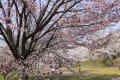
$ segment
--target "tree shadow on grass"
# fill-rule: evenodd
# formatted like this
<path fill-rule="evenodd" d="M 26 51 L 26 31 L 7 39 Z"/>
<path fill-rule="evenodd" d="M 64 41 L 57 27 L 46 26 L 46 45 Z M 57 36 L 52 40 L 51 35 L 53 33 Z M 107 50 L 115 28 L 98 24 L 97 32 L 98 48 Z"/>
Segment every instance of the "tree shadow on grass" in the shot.
<path fill-rule="evenodd" d="M 52 76 L 51 75 L 50 80 L 111 80 L 117 78 L 119 78 L 120 80 L 120 75 L 102 75 L 90 74 L 92 75 L 81 77 L 76 75 L 70 76 Z"/>
<path fill-rule="evenodd" d="M 88 79 L 84 78 L 83 80 L 112 80 L 112 79 L 120 77 L 120 75 L 100 75 L 92 74 L 92 76 L 87 78 Z"/>
<path fill-rule="evenodd" d="M 116 80 L 120 80 L 120 75 L 102 75 L 94 74 L 90 74 L 85 71 L 85 72 L 82 73 L 81 76 L 75 75 L 53 75 L 49 77 L 49 80 L 115 80 L 115 78 L 118 78 Z M 18 80 L 18 79 L 14 77 L 13 79 L 11 75 L 11 79 L 9 78 L 8 80 Z M 29 80 L 34 80 L 34 78 L 29 78 Z M 41 78 L 37 79 L 38 80 L 46 80 L 44 79 L 39 79 Z M 0 80 L 4 80 L 2 79 L 0 79 Z"/>

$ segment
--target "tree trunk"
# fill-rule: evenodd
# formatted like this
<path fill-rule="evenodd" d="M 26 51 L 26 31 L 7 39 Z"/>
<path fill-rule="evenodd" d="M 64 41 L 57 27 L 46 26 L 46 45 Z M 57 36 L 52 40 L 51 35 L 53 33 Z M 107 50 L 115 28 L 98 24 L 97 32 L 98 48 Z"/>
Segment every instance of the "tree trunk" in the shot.
<path fill-rule="evenodd" d="M 79 62 L 79 73 L 81 73 L 81 66 Z"/>
<path fill-rule="evenodd" d="M 2 76 L 4 77 L 4 80 L 6 80 L 6 75 Z"/>
<path fill-rule="evenodd" d="M 28 75 L 24 75 L 26 76 L 20 78 L 19 80 L 28 80 Z"/>
<path fill-rule="evenodd" d="M 18 70 L 18 74 L 19 80 L 28 80 L 29 77 L 27 72 L 26 69 L 27 71 L 26 63 L 25 65 L 23 61 L 21 61 L 19 66 L 20 66 L 22 67 Z"/>
<path fill-rule="evenodd" d="M 29 76 L 28 78 L 28 75 L 23 73 L 22 75 L 24 76 L 19 76 L 19 80 L 28 80 Z"/>

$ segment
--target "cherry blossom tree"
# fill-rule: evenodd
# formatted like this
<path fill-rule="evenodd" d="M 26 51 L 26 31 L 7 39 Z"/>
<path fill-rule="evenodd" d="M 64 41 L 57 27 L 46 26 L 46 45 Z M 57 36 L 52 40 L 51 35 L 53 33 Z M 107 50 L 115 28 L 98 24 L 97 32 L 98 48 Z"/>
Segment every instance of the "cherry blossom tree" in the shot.
<path fill-rule="evenodd" d="M 104 0 L 53 0 L 46 0 L 48 1 L 42 0 L 0 0 L 0 34 L 2 35 L 1 40 L 5 41 L 5 42 L 9 48 L 13 57 L 18 65 L 20 65 L 20 69 L 16 69 L 23 72 L 19 72 L 24 76 L 21 76 L 23 80 L 27 80 L 28 79 L 28 75 L 31 63 L 42 58 L 46 53 L 49 53 L 53 51 L 57 51 L 59 49 L 70 48 L 69 46 L 77 43 L 78 45 L 77 39 L 80 39 L 77 37 L 86 37 L 94 34 L 96 31 L 104 29 L 117 22 L 120 20 L 120 11 L 119 7 L 120 1 L 118 0 L 110 0 L 112 1 Z M 80 45 L 82 45 L 81 42 Z"/>
<path fill-rule="evenodd" d="M 53 28 L 57 26 L 56 24 L 59 19 L 67 12 L 71 9 L 74 8 L 75 5 L 82 1 L 83 0 L 58 0 L 46 0 L 48 1 L 40 0 L 8 0 L 2 1 L 0 0 L 0 8 L 1 12 L 0 19 L 0 31 L 3 39 L 8 46 L 13 56 L 17 62 L 20 66 L 22 70 L 21 70 L 24 76 L 23 75 L 23 80 L 27 79 L 27 74 L 24 72 L 27 72 L 25 67 L 27 67 L 29 63 L 32 63 L 29 61 L 27 61 L 27 59 L 31 54 L 33 59 L 32 61 L 34 60 L 34 56 L 33 53 L 39 52 L 41 55 L 41 57 L 44 53 L 49 47 L 50 42 L 55 38 L 54 33 L 55 35 L 56 29 Z M 66 8 L 65 5 L 68 5 Z M 62 14 L 61 12 L 62 10 Z"/>
<path fill-rule="evenodd" d="M 63 27 L 67 32 L 66 32 L 62 30 L 61 29 L 62 35 L 61 33 L 62 37 L 63 35 L 64 41 L 68 42 L 68 44 L 72 44 L 71 43 L 79 45 L 84 45 L 89 48 L 93 49 L 95 48 L 97 48 L 95 49 L 104 47 L 108 43 L 110 39 L 109 38 L 111 34 L 108 34 L 107 37 L 100 38 L 99 40 L 95 40 L 92 36 L 98 31 L 103 30 L 112 26 L 113 26 L 120 21 L 120 13 L 119 15 L 120 9 L 119 11 L 120 7 L 119 6 L 120 2 L 116 0 L 107 1 L 103 0 L 104 1 L 96 0 L 92 0 L 94 1 L 89 0 L 85 0 L 89 2 L 87 4 L 86 2 L 84 3 L 78 5 L 83 9 L 79 11 L 74 12 L 71 14 L 67 15 L 59 21 L 59 26 Z M 66 29 L 66 26 L 70 26 L 68 27 Z M 73 28 L 70 28 L 71 27 Z"/>

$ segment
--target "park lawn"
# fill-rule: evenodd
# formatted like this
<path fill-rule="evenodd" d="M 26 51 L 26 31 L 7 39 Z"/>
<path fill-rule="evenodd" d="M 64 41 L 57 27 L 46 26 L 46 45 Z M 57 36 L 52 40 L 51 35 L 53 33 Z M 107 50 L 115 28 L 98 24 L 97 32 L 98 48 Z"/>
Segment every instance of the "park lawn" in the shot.
<path fill-rule="evenodd" d="M 120 70 L 118 68 L 112 67 L 97 67 L 93 66 L 95 67 L 81 67 L 81 73 L 82 71 L 83 75 L 87 75 L 82 77 L 81 76 L 81 80 L 112 80 L 112 78 L 115 78 L 120 77 Z M 63 78 L 66 78 L 61 80 L 79 80 L 79 76 L 63 76 Z M 77 71 L 80 69 L 77 67 L 74 68 L 71 68 L 72 70 Z M 63 71 L 65 70 L 66 71 L 68 70 L 64 68 Z"/>
<path fill-rule="evenodd" d="M 98 67 L 100 68 L 95 67 L 97 68 L 93 67 L 94 68 L 91 67 L 89 68 L 81 68 L 82 71 L 86 71 L 86 72 L 100 75 L 120 75 L 120 70 L 118 68 L 114 67 L 100 67 L 102 68 Z"/>
<path fill-rule="evenodd" d="M 2 75 L 0 75 L 0 80 L 4 80 Z"/>
<path fill-rule="evenodd" d="M 112 80 L 114 78 L 120 77 L 120 72 L 119 68 L 115 67 L 110 67 L 106 66 L 106 63 L 105 65 L 104 60 L 89 60 L 91 61 L 86 61 L 81 63 L 81 72 L 84 74 L 82 75 L 87 74 L 89 75 L 82 77 L 82 79 L 80 80 Z M 79 77 L 77 76 L 64 76 L 64 78 L 68 77 L 67 78 L 66 80 L 79 80 Z M 79 67 L 77 66 L 75 66 L 71 68 L 72 70 L 78 72 L 79 71 Z M 66 68 L 62 68 L 63 73 L 64 72 L 69 70 Z"/>
<path fill-rule="evenodd" d="M 120 71 L 118 67 L 108 67 L 104 61 L 105 60 L 92 60 L 94 61 L 91 60 L 89 61 L 88 61 L 81 63 L 81 69 L 82 71 L 86 71 L 86 72 L 100 75 L 120 75 Z M 76 69 L 78 70 L 78 66 Z"/>
<path fill-rule="evenodd" d="M 16 80 L 17 77 L 15 76 L 17 76 L 15 71 L 12 71 L 14 72 L 10 72 L 6 77 L 6 80 Z M 0 75 L 0 80 L 4 80 L 4 76 L 2 75 Z"/>

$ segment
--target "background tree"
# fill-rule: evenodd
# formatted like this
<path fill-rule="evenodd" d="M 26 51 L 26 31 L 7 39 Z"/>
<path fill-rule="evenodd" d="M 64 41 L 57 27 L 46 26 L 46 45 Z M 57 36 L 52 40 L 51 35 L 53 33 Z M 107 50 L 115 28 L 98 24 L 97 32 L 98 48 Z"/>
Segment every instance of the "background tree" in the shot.
<path fill-rule="evenodd" d="M 108 32 L 103 33 L 103 37 L 99 38 L 92 37 L 99 31 L 108 30 L 111 26 L 115 26 L 115 24 L 119 22 L 120 18 L 119 20 L 120 14 L 117 12 L 120 12 L 119 9 L 119 1 L 105 1 L 95 0 L 93 1 L 88 1 L 88 3 L 86 3 L 82 4 L 83 10 L 79 12 L 80 11 L 73 12 L 70 17 L 70 15 L 63 18 L 59 25 L 65 28 L 65 31 L 61 30 L 64 40 L 67 44 L 68 45 L 74 45 L 75 47 L 78 46 L 83 46 L 89 48 L 91 56 L 92 56 L 96 55 L 94 53 L 95 49 L 106 48 L 109 43 L 110 43 L 111 34 L 112 33 Z M 105 37 L 105 33 L 109 33 L 106 35 Z M 65 26 L 70 26 L 66 28 Z"/>

